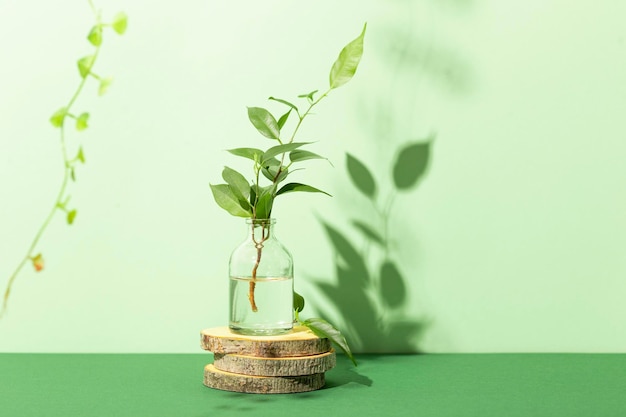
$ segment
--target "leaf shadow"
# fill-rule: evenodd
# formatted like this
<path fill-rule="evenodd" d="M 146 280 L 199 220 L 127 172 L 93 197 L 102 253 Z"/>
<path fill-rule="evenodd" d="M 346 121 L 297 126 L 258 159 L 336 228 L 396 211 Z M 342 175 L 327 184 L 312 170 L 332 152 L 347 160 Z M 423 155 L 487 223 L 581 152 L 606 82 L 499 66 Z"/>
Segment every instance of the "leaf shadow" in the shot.
<path fill-rule="evenodd" d="M 390 260 L 384 260 L 379 272 L 372 272 L 367 264 L 365 256 L 359 252 L 346 235 L 330 224 L 321 221 L 335 255 L 335 281 L 330 283 L 321 279 L 315 279 L 314 283 L 323 296 L 330 302 L 341 319 L 344 333 L 355 352 L 378 353 L 419 353 L 418 342 L 427 325 L 427 321 L 411 318 L 404 313 L 408 302 L 407 283 L 398 266 Z"/>
<path fill-rule="evenodd" d="M 348 219 L 346 223 L 352 226 L 353 234 L 346 233 L 325 220 L 318 219 L 331 245 L 334 265 L 334 281 L 314 278 L 314 283 L 321 294 L 330 302 L 341 319 L 344 333 L 355 352 L 378 353 L 419 353 L 418 341 L 429 323 L 425 320 L 410 317 L 405 313 L 410 300 L 407 281 L 402 271 L 402 263 L 397 260 L 398 256 L 393 250 L 391 242 L 397 237 L 390 235 L 389 228 L 391 204 L 386 204 L 381 209 L 378 196 L 370 190 L 377 190 L 376 175 L 354 155 L 346 154 L 346 170 L 355 188 L 371 202 L 379 216 L 379 220 L 354 218 Z M 393 194 L 413 190 L 426 174 L 430 163 L 432 136 L 425 140 L 407 143 L 398 149 L 392 166 Z M 354 232 L 360 241 L 365 240 L 365 248 L 360 250 L 355 243 Z M 368 187 L 363 187 L 363 178 L 367 178 Z"/>
<path fill-rule="evenodd" d="M 417 103 L 420 81 L 457 96 L 470 94 L 475 84 L 475 76 L 469 63 L 458 49 L 416 25 L 417 3 L 431 3 L 440 13 L 466 12 L 474 6 L 475 0 L 399 0 L 388 4 L 397 18 L 384 26 L 381 35 L 371 44 L 388 73 L 387 81 L 368 88 L 367 99 L 360 99 L 356 104 L 364 135 L 358 141 L 360 152 L 368 142 L 376 155 L 371 168 L 354 154 L 346 153 L 345 170 L 355 192 L 372 204 L 372 211 L 352 201 L 342 210 L 342 218 L 331 223 L 327 217 L 317 219 L 330 244 L 333 255 L 333 276 L 313 279 L 315 287 L 332 308 L 327 314 L 339 323 L 354 353 L 420 353 L 420 342 L 433 320 L 428 316 L 415 317 L 416 295 L 407 279 L 408 270 L 412 280 L 420 279 L 419 274 L 394 243 L 412 238 L 403 233 L 406 227 L 389 227 L 405 219 L 393 219 L 392 212 L 395 200 L 416 191 L 427 177 L 432 164 L 435 135 L 414 135 L 418 118 Z M 392 159 L 390 164 L 385 163 L 386 158 Z"/>
<path fill-rule="evenodd" d="M 326 384 L 323 389 L 331 389 L 350 384 L 355 384 L 363 386 L 370 387 L 373 385 L 373 380 L 367 376 L 359 373 L 357 369 L 351 366 L 346 363 L 345 366 L 338 365 L 336 368 L 334 368 L 326 378 Z"/>
<path fill-rule="evenodd" d="M 396 78 L 402 78 L 403 85 L 416 85 L 417 80 L 423 78 L 443 91 L 456 95 L 462 95 L 472 92 L 476 82 L 476 76 L 470 63 L 457 48 L 435 35 L 434 31 L 426 32 L 409 20 L 408 24 L 388 24 L 384 26 L 384 35 L 375 39 L 375 46 L 384 62 L 389 64 L 388 69 L 393 72 Z M 472 0 L 430 0 L 433 6 L 442 6 L 430 12 L 448 14 L 453 11 L 468 11 L 472 5 Z M 407 16 L 415 16 L 417 12 L 415 8 L 417 0 L 408 0 L 402 4 L 398 4 L 395 10 L 398 21 L 405 20 Z"/>

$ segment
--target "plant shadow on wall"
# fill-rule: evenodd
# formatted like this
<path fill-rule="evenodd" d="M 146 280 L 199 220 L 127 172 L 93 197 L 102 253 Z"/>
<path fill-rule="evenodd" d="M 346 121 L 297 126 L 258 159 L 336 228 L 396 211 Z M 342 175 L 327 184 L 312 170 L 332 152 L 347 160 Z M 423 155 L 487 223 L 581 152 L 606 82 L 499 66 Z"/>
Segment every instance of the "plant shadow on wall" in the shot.
<path fill-rule="evenodd" d="M 416 301 L 409 299 L 409 286 L 420 278 L 417 271 L 409 266 L 411 260 L 401 258 L 394 244 L 401 240 L 406 242 L 407 236 L 392 235 L 390 223 L 406 222 L 401 229 L 409 233 L 411 219 L 393 217 L 395 198 L 409 198 L 425 178 L 432 163 L 432 148 L 435 134 L 414 134 L 420 115 L 417 105 L 419 81 L 428 81 L 429 85 L 454 95 L 463 95 L 471 91 L 473 77 L 469 64 L 451 48 L 435 42 L 433 13 L 429 13 L 428 33 L 417 34 L 415 18 L 417 14 L 413 8 L 419 3 L 432 7 L 455 8 L 459 11 L 470 8 L 472 0 L 429 1 L 425 0 L 400 0 L 389 4 L 397 18 L 395 22 L 381 28 L 379 38 L 374 35 L 374 47 L 378 49 L 379 61 L 388 64 L 390 76 L 387 84 L 377 83 L 380 93 L 374 94 L 368 89 L 368 100 L 359 100 L 357 107 L 361 124 L 366 135 L 362 140 L 378 146 L 374 169 L 370 169 L 354 154 L 346 154 L 346 169 L 351 182 L 358 192 L 366 197 L 375 216 L 367 215 L 369 207 L 355 207 L 354 202 L 341 210 L 347 217 L 340 228 L 324 219 L 320 221 L 334 253 L 334 279 L 317 279 L 316 286 L 324 297 L 334 306 L 349 341 L 358 352 L 419 353 L 419 340 L 432 319 L 411 317 L 407 311 Z M 387 174 L 390 166 L 391 178 Z M 372 95 L 379 99 L 371 100 Z"/>
<path fill-rule="evenodd" d="M 321 221 L 335 255 L 335 269 L 336 281 L 332 283 L 317 281 L 317 286 L 327 299 L 332 302 L 345 322 L 345 331 L 357 351 L 374 352 L 418 353 L 415 342 L 427 324 L 426 320 L 411 319 L 406 313 L 408 300 L 406 279 L 392 249 L 394 240 L 389 231 L 393 202 L 397 194 L 408 192 L 415 188 L 426 173 L 430 160 L 432 137 L 424 141 L 410 143 L 400 149 L 393 164 L 393 185 L 390 194 L 384 199 L 372 171 L 362 162 L 350 153 L 346 157 L 347 171 L 354 186 L 367 197 L 377 215 L 376 219 L 366 219 L 356 216 L 348 220 L 349 225 L 361 235 L 359 242 L 366 240 L 363 249 L 359 250 L 356 243 L 329 222 Z"/>

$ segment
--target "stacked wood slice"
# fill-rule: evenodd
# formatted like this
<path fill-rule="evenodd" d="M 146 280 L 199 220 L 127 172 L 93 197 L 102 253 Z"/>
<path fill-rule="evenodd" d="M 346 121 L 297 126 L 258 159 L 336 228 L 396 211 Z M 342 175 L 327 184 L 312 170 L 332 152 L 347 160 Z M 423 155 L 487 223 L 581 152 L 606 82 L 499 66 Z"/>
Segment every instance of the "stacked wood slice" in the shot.
<path fill-rule="evenodd" d="M 233 333 L 227 326 L 203 330 L 201 334 L 201 348 L 214 353 L 214 362 L 204 368 L 204 385 L 212 388 L 229 391 L 248 393 L 293 393 L 310 391 L 322 388 L 325 383 L 325 372 L 335 367 L 336 357 L 328 339 L 318 337 L 305 327 L 295 327 L 290 333 L 276 336 L 250 336 Z"/>

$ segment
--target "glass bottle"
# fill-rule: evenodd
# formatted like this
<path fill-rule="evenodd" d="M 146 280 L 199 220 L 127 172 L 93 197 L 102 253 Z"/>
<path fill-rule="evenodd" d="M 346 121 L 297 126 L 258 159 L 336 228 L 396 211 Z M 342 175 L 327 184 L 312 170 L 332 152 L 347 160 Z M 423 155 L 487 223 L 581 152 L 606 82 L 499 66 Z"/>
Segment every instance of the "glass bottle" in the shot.
<path fill-rule="evenodd" d="M 229 297 L 229 327 L 233 332 L 249 335 L 273 335 L 286 333 L 293 328 L 293 262 L 291 254 L 277 239 L 275 233 L 276 219 L 245 219 L 248 231 L 246 240 L 232 252 L 229 263 L 230 286 Z"/>

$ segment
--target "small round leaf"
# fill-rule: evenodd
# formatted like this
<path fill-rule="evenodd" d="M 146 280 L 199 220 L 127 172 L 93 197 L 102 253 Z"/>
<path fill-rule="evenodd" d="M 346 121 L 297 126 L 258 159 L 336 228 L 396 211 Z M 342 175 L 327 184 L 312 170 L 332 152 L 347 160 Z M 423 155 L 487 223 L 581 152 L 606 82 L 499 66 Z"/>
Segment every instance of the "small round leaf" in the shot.
<path fill-rule="evenodd" d="M 98 24 L 98 25 L 93 26 L 87 37 L 87 38 L 92 45 L 96 46 L 100 46 L 102 42 L 102 26 Z"/>
<path fill-rule="evenodd" d="M 81 114 L 80 114 L 76 120 L 76 129 L 79 131 L 85 130 L 88 126 L 89 113 L 85 112 Z"/>
<path fill-rule="evenodd" d="M 100 80 L 100 83 L 98 91 L 98 95 L 101 96 L 105 94 L 108 90 L 109 86 L 111 85 L 113 81 L 113 77 L 107 77 Z"/>
<path fill-rule="evenodd" d="M 128 20 L 127 16 L 124 12 L 120 12 L 113 18 L 113 23 L 112 21 L 111 25 L 115 32 L 119 34 L 124 34 L 127 28 L 127 20 Z"/>
<path fill-rule="evenodd" d="M 80 147 L 77 154 L 76 159 L 80 161 L 80 162 L 84 164 L 85 163 L 85 159 L 82 147 Z"/>
<path fill-rule="evenodd" d="M 69 211 L 67 214 L 67 223 L 71 225 L 74 221 L 77 214 L 77 210 L 74 209 L 74 210 Z"/>
<path fill-rule="evenodd" d="M 90 73 L 91 69 L 92 68 L 95 61 L 95 57 L 94 55 L 90 55 L 82 58 L 77 61 L 77 64 L 81 77 L 84 78 Z"/>
<path fill-rule="evenodd" d="M 59 109 L 50 117 L 50 120 L 51 124 L 55 127 L 61 127 L 67 114 L 67 107 L 63 107 Z"/>

